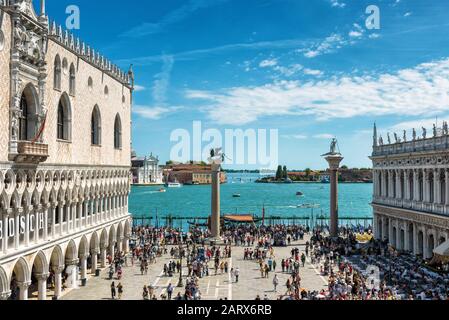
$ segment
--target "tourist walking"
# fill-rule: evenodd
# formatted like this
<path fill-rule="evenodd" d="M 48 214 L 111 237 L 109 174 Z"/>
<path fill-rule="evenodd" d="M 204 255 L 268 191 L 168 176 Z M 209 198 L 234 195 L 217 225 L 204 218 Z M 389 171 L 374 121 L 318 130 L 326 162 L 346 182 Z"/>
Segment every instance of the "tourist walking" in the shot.
<path fill-rule="evenodd" d="M 147 287 L 146 284 L 143 288 L 143 292 L 142 296 L 144 300 L 149 300 L 149 292 Z"/>
<path fill-rule="evenodd" d="M 121 300 L 123 292 L 123 287 L 121 283 L 119 283 L 117 287 L 118 295 L 118 299 Z"/>
<path fill-rule="evenodd" d="M 239 278 L 240 272 L 239 268 L 237 267 L 235 271 L 235 277 L 236 281 L 234 282 L 238 283 L 239 282 Z"/>
<path fill-rule="evenodd" d="M 279 284 L 279 280 L 277 276 L 278 275 L 275 275 L 273 280 L 274 292 L 277 292 L 277 287 Z"/>
<path fill-rule="evenodd" d="M 172 298 L 173 291 L 174 289 L 172 284 L 170 283 L 167 288 L 168 300 L 171 300 Z"/>
<path fill-rule="evenodd" d="M 111 296 L 113 300 L 115 299 L 116 295 L 116 287 L 114 282 L 113 281 L 110 287 L 111 289 Z"/>

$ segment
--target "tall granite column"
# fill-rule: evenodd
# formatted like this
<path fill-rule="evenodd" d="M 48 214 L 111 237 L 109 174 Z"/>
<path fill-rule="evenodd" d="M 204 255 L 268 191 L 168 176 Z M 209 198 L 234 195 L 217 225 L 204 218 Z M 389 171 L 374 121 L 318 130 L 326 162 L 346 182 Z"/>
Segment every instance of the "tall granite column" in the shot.
<path fill-rule="evenodd" d="M 338 218 L 338 180 L 339 170 L 340 164 L 343 158 L 340 154 L 330 154 L 325 158 L 329 165 L 331 190 L 330 197 L 330 238 L 337 238 L 339 234 L 338 231 L 338 227 L 339 223 Z"/>
<path fill-rule="evenodd" d="M 221 212 L 220 207 L 220 176 L 221 166 L 218 164 L 212 164 L 212 188 L 211 211 L 211 239 L 212 241 L 216 240 L 220 240 L 220 216 Z"/>

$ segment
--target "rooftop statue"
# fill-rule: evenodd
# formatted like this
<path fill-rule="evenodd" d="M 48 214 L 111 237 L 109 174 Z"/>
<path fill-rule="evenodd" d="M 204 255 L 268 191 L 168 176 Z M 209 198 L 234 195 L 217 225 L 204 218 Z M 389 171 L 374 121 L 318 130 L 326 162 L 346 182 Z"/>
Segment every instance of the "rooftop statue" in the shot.
<path fill-rule="evenodd" d="M 388 132 L 387 137 L 388 144 L 391 144 L 391 140 L 390 133 L 389 134 Z"/>
<path fill-rule="evenodd" d="M 412 132 L 413 140 L 414 141 L 416 141 L 417 135 L 415 128 L 413 128 L 413 134 Z"/>
<path fill-rule="evenodd" d="M 435 123 L 433 126 L 433 137 L 437 137 L 437 128 Z"/>
<path fill-rule="evenodd" d="M 379 139 L 379 143 L 382 147 L 384 144 L 384 142 L 382 136 L 381 135 Z"/>
<path fill-rule="evenodd" d="M 401 142 L 399 138 L 398 137 L 397 133 L 394 133 L 395 143 L 400 143 Z"/>
<path fill-rule="evenodd" d="M 403 132 L 403 138 L 404 142 L 407 142 L 407 132 L 405 129 Z"/>
<path fill-rule="evenodd" d="M 426 128 L 422 127 L 422 132 L 423 130 L 422 136 L 423 134 L 423 139 L 426 139 L 427 135 L 427 131 Z"/>
<path fill-rule="evenodd" d="M 445 121 L 443 124 L 443 133 L 444 135 L 448 135 L 449 133 L 448 123 Z"/>

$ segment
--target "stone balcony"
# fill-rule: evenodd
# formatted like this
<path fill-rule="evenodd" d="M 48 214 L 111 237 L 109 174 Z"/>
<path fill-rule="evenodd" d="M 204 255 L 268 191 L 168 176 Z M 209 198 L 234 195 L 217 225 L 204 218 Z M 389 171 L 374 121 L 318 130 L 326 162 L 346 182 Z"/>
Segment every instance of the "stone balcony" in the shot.
<path fill-rule="evenodd" d="M 442 204 L 430 203 L 405 199 L 401 199 L 382 197 L 374 197 L 373 204 L 385 205 L 393 207 L 406 209 L 411 210 L 419 211 L 419 212 L 435 214 L 445 216 L 449 216 L 449 205 Z"/>
<path fill-rule="evenodd" d="M 17 147 L 18 153 L 14 155 L 12 161 L 20 163 L 25 163 L 38 164 L 46 161 L 49 156 L 48 145 L 40 143 L 34 143 L 26 141 L 19 141 Z"/>

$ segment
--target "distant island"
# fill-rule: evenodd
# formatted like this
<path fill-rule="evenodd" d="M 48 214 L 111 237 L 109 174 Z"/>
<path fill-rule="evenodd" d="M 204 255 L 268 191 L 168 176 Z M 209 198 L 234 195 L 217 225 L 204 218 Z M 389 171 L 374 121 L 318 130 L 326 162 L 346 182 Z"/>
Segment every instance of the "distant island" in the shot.
<path fill-rule="evenodd" d="M 275 176 L 268 176 L 257 180 L 256 183 L 330 183 L 330 175 L 329 171 L 315 171 L 308 168 L 302 171 L 289 171 L 286 166 L 279 166 Z M 366 168 L 349 168 L 346 166 L 342 166 L 340 170 L 339 182 L 344 183 L 372 183 L 373 180 L 372 175 L 372 169 Z"/>

